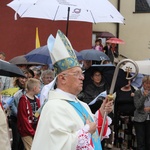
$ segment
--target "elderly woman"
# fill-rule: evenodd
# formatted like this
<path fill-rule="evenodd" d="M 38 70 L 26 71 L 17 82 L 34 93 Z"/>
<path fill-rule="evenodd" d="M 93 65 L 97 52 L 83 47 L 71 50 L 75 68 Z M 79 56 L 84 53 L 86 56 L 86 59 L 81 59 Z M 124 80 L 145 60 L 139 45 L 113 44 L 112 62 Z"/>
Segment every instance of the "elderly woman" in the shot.
<path fill-rule="evenodd" d="M 134 117 L 135 129 L 137 140 L 137 150 L 148 150 L 150 147 L 150 76 L 144 76 L 142 82 L 142 87 L 141 89 L 136 91 L 135 93 L 134 100 L 134 104 L 136 108 L 135 112 L 134 113 Z"/>
<path fill-rule="evenodd" d="M 41 75 L 41 79 L 42 85 L 40 86 L 44 87 L 43 86 L 48 84 L 54 79 L 55 75 L 54 71 L 50 70 L 46 70 L 44 71 L 43 71 Z"/>

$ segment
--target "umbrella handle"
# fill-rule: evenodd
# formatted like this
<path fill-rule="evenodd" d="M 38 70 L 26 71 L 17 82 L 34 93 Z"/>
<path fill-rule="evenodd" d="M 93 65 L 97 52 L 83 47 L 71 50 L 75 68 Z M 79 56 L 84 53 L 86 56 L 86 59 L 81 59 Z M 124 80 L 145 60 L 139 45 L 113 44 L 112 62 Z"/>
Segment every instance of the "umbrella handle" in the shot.
<path fill-rule="evenodd" d="M 114 90 L 114 89 L 116 82 L 120 66 L 123 65 L 125 65 L 126 62 L 129 62 L 133 64 L 135 68 L 135 72 L 134 76 L 130 77 L 128 77 L 129 72 L 130 70 L 127 71 L 128 75 L 127 73 L 126 79 L 129 80 L 133 79 L 134 78 L 138 75 L 139 69 L 138 65 L 137 64 L 137 63 L 130 59 L 124 59 L 118 63 L 115 69 L 114 75 L 113 76 L 111 85 L 108 97 L 108 100 L 113 100 L 113 95 L 112 97 Z M 104 114 L 102 126 L 100 134 L 100 139 L 102 139 L 102 135 L 104 130 L 105 122 L 106 124 L 107 113 L 105 112 Z"/>

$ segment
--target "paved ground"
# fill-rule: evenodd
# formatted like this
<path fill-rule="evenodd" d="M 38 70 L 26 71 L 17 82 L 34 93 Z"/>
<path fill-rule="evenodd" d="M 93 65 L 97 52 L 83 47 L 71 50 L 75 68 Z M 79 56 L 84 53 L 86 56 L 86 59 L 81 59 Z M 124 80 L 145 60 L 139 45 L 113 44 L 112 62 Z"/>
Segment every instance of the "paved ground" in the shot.
<path fill-rule="evenodd" d="M 112 149 L 104 148 L 104 150 L 120 150 L 120 148 L 117 148 L 113 147 Z"/>
<path fill-rule="evenodd" d="M 102 150 L 122 150 L 120 148 L 116 148 L 114 145 L 113 148 L 109 149 L 111 148 L 105 148 Z"/>

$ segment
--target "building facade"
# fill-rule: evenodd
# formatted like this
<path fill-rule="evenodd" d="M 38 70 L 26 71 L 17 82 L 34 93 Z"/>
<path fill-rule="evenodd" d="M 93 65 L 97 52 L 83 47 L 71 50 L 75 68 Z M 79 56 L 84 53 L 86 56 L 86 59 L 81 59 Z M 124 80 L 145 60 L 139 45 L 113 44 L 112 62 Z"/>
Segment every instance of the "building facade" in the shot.
<path fill-rule="evenodd" d="M 109 23 L 100 23 L 94 24 L 82 22 L 69 21 L 68 36 L 74 48 L 78 51 L 85 49 L 89 49 L 94 43 L 95 37 L 96 39 L 95 33 L 102 32 L 110 32 L 115 36 L 125 41 L 126 43 L 118 46 L 120 55 L 121 55 L 134 60 L 139 60 L 148 59 L 150 56 L 150 32 L 149 28 L 150 24 L 150 0 L 109 0 L 120 12 L 125 18 L 125 24 Z M 36 26 L 39 30 L 39 35 L 41 46 L 46 45 L 47 39 L 50 34 L 52 34 L 55 36 L 58 29 L 62 30 L 65 34 L 66 30 L 66 21 L 53 21 L 41 19 L 22 18 L 18 17 L 18 19 L 14 21 L 14 16 L 15 12 L 10 8 L 6 6 L 12 0 L 1 0 L 0 11 L 0 19 L 1 17 L 0 26 L 0 51 L 4 51 L 6 54 L 6 61 L 16 56 L 25 54 L 34 49 L 35 47 L 35 36 Z M 106 39 L 103 39 L 104 44 Z M 91 35 L 93 31 L 93 36 Z"/>
<path fill-rule="evenodd" d="M 16 56 L 23 55 L 29 52 L 34 49 L 35 49 L 35 41 L 36 27 L 38 27 L 40 43 L 42 47 L 43 46 L 47 44 L 47 39 L 50 34 L 52 34 L 55 38 L 58 29 L 59 29 L 63 32 L 66 33 L 66 21 L 54 21 L 42 19 L 25 18 L 21 18 L 17 15 L 17 20 L 14 19 L 15 11 L 6 5 L 12 1 L 13 0 L 1 0 L 0 7 L 0 51 L 2 51 L 6 53 L 6 60 L 10 60 L 12 58 Z M 68 31 L 68 37 L 72 44 L 73 48 L 79 51 L 83 49 L 91 48 L 92 38 L 92 23 L 78 22 L 71 21 L 69 22 Z"/>
<path fill-rule="evenodd" d="M 110 0 L 110 1 L 115 7 L 120 9 L 120 13 L 125 17 L 125 24 L 108 23 L 102 24 L 104 23 L 98 24 L 94 24 L 93 27 L 93 31 L 95 32 L 99 32 L 106 31 L 110 32 L 117 37 L 125 41 L 125 44 L 119 45 L 119 53 L 124 56 L 131 59 L 136 60 L 150 59 L 150 28 L 149 30 L 150 23 L 150 1 L 148 0 Z"/>

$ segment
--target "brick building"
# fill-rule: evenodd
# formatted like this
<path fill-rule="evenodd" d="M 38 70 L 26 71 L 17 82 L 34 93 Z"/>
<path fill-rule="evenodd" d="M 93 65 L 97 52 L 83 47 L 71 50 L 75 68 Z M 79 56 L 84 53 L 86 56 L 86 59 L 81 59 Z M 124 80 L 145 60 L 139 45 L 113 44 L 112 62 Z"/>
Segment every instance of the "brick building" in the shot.
<path fill-rule="evenodd" d="M 16 56 L 25 54 L 34 49 L 35 47 L 35 37 L 36 27 L 38 27 L 41 46 L 46 45 L 48 36 L 52 33 L 55 38 L 56 33 L 58 29 L 65 33 L 66 31 L 66 21 L 53 21 L 49 20 L 41 19 L 23 18 L 17 17 L 17 20 L 14 20 L 14 16 L 15 12 L 11 8 L 6 6 L 7 4 L 11 2 L 11 0 L 1 0 L 0 11 L 0 51 L 2 51 L 6 53 L 6 60 L 10 60 L 12 58 Z M 68 37 L 70 40 L 74 49 L 78 51 L 83 50 L 81 49 L 91 48 L 92 42 L 92 23 L 70 21 L 69 24 L 68 33 Z"/>

